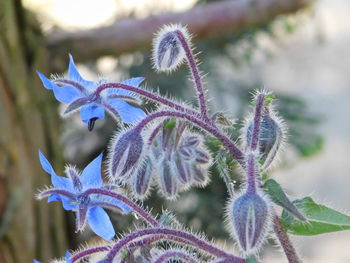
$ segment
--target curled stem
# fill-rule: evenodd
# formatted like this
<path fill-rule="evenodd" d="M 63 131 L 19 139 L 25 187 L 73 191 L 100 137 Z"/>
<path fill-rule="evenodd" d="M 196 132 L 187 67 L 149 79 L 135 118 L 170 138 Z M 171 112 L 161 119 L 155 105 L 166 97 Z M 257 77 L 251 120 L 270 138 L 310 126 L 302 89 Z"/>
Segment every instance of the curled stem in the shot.
<path fill-rule="evenodd" d="M 157 227 L 160 226 L 159 222 L 148 213 L 142 208 L 138 205 L 129 199 L 122 195 L 104 189 L 96 188 L 91 188 L 87 190 L 83 193 L 83 194 L 87 196 L 92 194 L 96 194 L 108 196 L 116 199 L 123 202 L 124 203 L 130 207 L 141 217 L 153 227 Z"/>
<path fill-rule="evenodd" d="M 164 111 L 159 111 L 151 114 L 146 117 L 137 124 L 134 128 L 139 132 L 150 122 L 157 118 L 172 117 L 182 118 L 187 120 L 193 124 L 216 137 L 229 151 L 236 161 L 237 160 L 244 167 L 244 156 L 241 150 L 237 147 L 235 143 L 230 140 L 227 136 L 220 131 L 217 127 L 213 126 L 211 122 L 207 122 L 192 115 L 184 112 L 180 112 L 167 110 L 162 110 Z"/>
<path fill-rule="evenodd" d="M 166 261 L 172 258 L 179 258 L 189 263 L 196 263 L 200 262 L 198 261 L 193 257 L 187 253 L 183 252 L 185 251 L 173 250 L 168 250 L 160 256 L 158 258 L 155 262 L 155 263 L 159 263 L 168 262 Z"/>
<path fill-rule="evenodd" d="M 189 241 L 192 245 L 213 255 L 220 258 L 231 258 L 233 263 L 243 263 L 244 259 L 235 256 L 231 254 L 229 254 L 222 250 L 208 243 L 189 233 L 178 230 L 171 229 L 165 228 L 152 228 L 150 229 L 145 229 L 134 232 L 130 234 L 120 241 L 113 246 L 112 250 L 108 253 L 106 262 L 113 262 L 113 260 L 120 250 L 134 240 L 144 236 L 151 235 L 156 235 L 163 234 L 168 236 L 172 236 L 179 237 L 181 242 L 182 239 Z"/>
<path fill-rule="evenodd" d="M 100 246 L 96 247 L 83 250 L 75 254 L 71 257 L 71 261 L 74 262 L 76 262 L 83 258 L 91 255 L 92 254 L 107 251 L 110 249 L 110 246 Z"/>
<path fill-rule="evenodd" d="M 200 110 L 202 116 L 205 120 L 209 120 L 210 119 L 208 115 L 207 107 L 205 98 L 203 86 L 200 74 L 198 68 L 198 66 L 195 59 L 190 46 L 182 32 L 179 30 L 177 30 L 174 32 L 182 46 L 185 52 L 189 68 L 190 68 L 195 86 L 197 93 Z"/>
<path fill-rule="evenodd" d="M 195 110 L 188 108 L 183 107 L 183 106 L 163 97 L 157 94 L 141 88 L 127 85 L 126 84 L 118 83 L 106 83 L 101 85 L 95 90 L 96 96 L 99 96 L 101 92 L 107 89 L 121 89 L 130 91 L 145 97 L 153 101 L 160 103 L 176 110 L 179 111 L 191 113 L 199 116 L 199 112 Z"/>

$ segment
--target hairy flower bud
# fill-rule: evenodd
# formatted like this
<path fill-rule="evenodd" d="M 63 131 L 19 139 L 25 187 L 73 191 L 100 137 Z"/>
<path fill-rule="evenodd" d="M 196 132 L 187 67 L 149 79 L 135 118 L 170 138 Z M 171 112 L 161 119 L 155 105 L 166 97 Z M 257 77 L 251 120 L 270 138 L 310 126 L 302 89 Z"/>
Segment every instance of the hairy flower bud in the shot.
<path fill-rule="evenodd" d="M 273 116 L 270 116 L 270 114 L 264 114 L 262 117 L 261 122 L 259 140 L 258 146 L 259 148 L 260 158 L 264 163 L 262 168 L 265 169 L 271 164 L 278 151 L 280 147 L 283 142 L 284 132 L 283 133 L 284 128 L 280 120 Z M 246 134 L 246 144 L 249 145 L 251 144 L 251 139 L 253 127 L 252 121 L 248 123 Z"/>
<path fill-rule="evenodd" d="M 195 183 L 200 186 L 205 186 L 208 182 L 209 177 L 207 169 L 204 169 L 197 165 L 193 164 L 192 167 L 191 172 L 192 170 L 192 177 Z"/>
<path fill-rule="evenodd" d="M 185 184 L 189 183 L 191 180 L 191 170 L 190 165 L 180 154 L 176 154 L 175 158 L 174 156 L 174 161 L 176 172 L 178 176 L 177 177 L 180 183 Z"/>
<path fill-rule="evenodd" d="M 150 157 L 148 156 L 147 156 L 133 176 L 132 185 L 133 191 L 139 199 L 144 199 L 147 195 L 148 191 L 150 187 L 151 179 L 153 171 L 153 167 L 154 165 Z"/>
<path fill-rule="evenodd" d="M 182 63 L 185 56 L 184 50 L 175 32 L 179 31 L 185 36 L 186 40 L 190 39 L 186 29 L 178 25 L 167 25 L 162 28 L 157 35 L 153 42 L 153 59 L 155 68 L 160 71 L 169 71 L 173 70 Z"/>
<path fill-rule="evenodd" d="M 198 163 L 205 164 L 210 162 L 211 158 L 210 159 L 210 154 L 208 152 L 201 149 L 196 149 L 195 152 L 195 161 Z"/>
<path fill-rule="evenodd" d="M 240 248 L 247 255 L 254 254 L 260 247 L 265 238 L 268 226 L 270 222 L 270 211 L 268 203 L 262 195 L 252 192 L 247 192 L 240 196 L 229 204 L 229 219 L 233 229 Z"/>
<path fill-rule="evenodd" d="M 171 199 L 175 198 L 178 190 L 178 183 L 177 181 L 175 172 L 173 168 L 173 164 L 169 161 L 165 159 L 160 162 L 159 167 L 159 175 L 160 189 L 165 196 L 170 199 Z"/>
<path fill-rule="evenodd" d="M 110 170 L 110 176 L 113 176 L 117 180 L 124 178 L 128 178 L 132 169 L 136 167 L 139 162 L 142 153 L 143 147 L 143 140 L 141 134 L 137 131 L 132 129 L 124 133 L 121 133 L 116 139 L 111 148 L 112 150 L 110 158 L 110 162 L 109 166 Z"/>
<path fill-rule="evenodd" d="M 187 136 L 183 138 L 182 145 L 184 147 L 195 147 L 199 145 L 200 141 L 199 137 L 198 136 L 190 135 L 192 136 Z"/>

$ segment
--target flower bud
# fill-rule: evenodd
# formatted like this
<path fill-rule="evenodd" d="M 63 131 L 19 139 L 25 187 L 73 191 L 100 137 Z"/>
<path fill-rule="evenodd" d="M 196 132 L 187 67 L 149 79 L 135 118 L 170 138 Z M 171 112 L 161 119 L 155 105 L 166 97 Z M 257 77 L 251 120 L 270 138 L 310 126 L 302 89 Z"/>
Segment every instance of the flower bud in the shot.
<path fill-rule="evenodd" d="M 210 154 L 207 152 L 201 149 L 196 149 L 195 152 L 195 161 L 198 163 L 205 164 L 210 162 L 211 158 L 210 159 Z"/>
<path fill-rule="evenodd" d="M 178 183 L 177 181 L 175 172 L 173 168 L 173 164 L 170 163 L 172 162 L 165 159 L 164 160 L 160 162 L 159 169 L 159 182 L 160 188 L 162 192 L 165 196 L 166 198 L 171 199 L 175 198 L 178 190 Z"/>
<path fill-rule="evenodd" d="M 143 147 L 143 140 L 141 134 L 137 131 L 132 129 L 124 133 L 121 133 L 119 137 L 117 137 L 112 147 L 111 148 L 112 150 L 110 158 L 110 175 L 116 179 L 123 178 L 128 178 L 132 169 L 136 167 L 140 159 L 142 153 Z"/>
<path fill-rule="evenodd" d="M 283 127 L 281 122 L 275 117 L 271 117 L 268 113 L 262 116 L 260 129 L 259 142 L 258 146 L 260 155 L 260 160 L 265 161 L 262 168 L 265 169 L 270 165 L 277 153 L 283 141 Z M 251 144 L 253 125 L 252 121 L 249 122 L 246 134 L 246 144 L 249 145 Z"/>
<path fill-rule="evenodd" d="M 157 70 L 162 71 L 170 71 L 174 69 L 181 64 L 185 56 L 184 50 L 176 34 L 176 31 L 180 31 L 184 35 L 186 40 L 189 39 L 186 29 L 178 25 L 167 25 L 162 28 L 159 32 L 154 40 L 153 45 L 153 55 L 154 65 Z"/>
<path fill-rule="evenodd" d="M 180 154 L 176 154 L 174 158 L 174 162 L 176 171 L 177 177 L 180 183 L 185 184 L 189 183 L 191 180 L 191 172 L 190 165 Z"/>
<path fill-rule="evenodd" d="M 192 170 L 192 177 L 195 183 L 200 186 L 205 186 L 209 181 L 209 177 L 207 169 L 205 168 L 198 167 L 198 166 L 193 164 L 192 167 L 191 172 Z"/>
<path fill-rule="evenodd" d="M 229 206 L 229 218 L 235 232 L 235 236 L 242 251 L 247 255 L 254 254 L 258 250 L 265 239 L 267 228 L 270 222 L 270 215 L 269 206 L 267 202 L 264 197 L 259 194 L 251 192 L 247 192 L 240 196 L 232 202 Z"/>
<path fill-rule="evenodd" d="M 144 199 L 147 195 L 148 191 L 150 187 L 152 174 L 153 172 L 153 164 L 150 157 L 148 155 L 133 176 L 132 187 L 133 187 L 133 191 L 136 195 L 138 199 Z"/>
<path fill-rule="evenodd" d="M 191 160 L 193 157 L 194 153 L 194 149 L 190 147 L 180 147 L 179 152 L 180 155 L 186 160 Z"/>
<path fill-rule="evenodd" d="M 200 141 L 199 137 L 192 135 L 190 136 L 186 136 L 188 137 L 183 138 L 182 145 L 184 147 L 195 147 L 199 145 Z"/>

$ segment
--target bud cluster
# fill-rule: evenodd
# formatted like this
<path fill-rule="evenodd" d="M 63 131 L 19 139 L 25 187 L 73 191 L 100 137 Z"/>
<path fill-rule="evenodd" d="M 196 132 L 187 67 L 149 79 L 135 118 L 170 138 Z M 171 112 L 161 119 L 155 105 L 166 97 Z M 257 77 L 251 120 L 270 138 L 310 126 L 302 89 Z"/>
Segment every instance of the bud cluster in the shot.
<path fill-rule="evenodd" d="M 179 191 L 187 188 L 191 185 L 204 186 L 208 183 L 208 173 L 207 169 L 210 165 L 211 161 L 210 153 L 204 147 L 200 135 L 192 133 L 184 133 L 186 124 L 183 122 L 176 122 L 172 120 L 166 120 L 158 135 L 149 147 L 149 156 L 145 157 L 143 162 L 137 171 L 133 176 L 132 181 L 132 185 L 134 192 L 138 198 L 144 198 L 147 194 L 151 184 L 152 177 L 155 178 L 160 190 L 164 196 L 171 199 L 175 197 Z"/>

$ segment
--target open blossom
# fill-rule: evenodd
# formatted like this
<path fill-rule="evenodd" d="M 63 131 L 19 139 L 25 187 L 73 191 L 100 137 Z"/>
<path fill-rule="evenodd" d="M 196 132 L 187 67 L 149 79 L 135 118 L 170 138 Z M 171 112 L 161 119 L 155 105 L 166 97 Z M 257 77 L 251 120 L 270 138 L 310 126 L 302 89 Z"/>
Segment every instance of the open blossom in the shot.
<path fill-rule="evenodd" d="M 75 111 L 80 110 L 80 115 L 83 122 L 88 125 L 89 130 L 92 130 L 94 123 L 97 119 L 104 119 L 106 109 L 113 117 L 119 118 L 123 122 L 129 124 L 133 124 L 145 116 L 145 113 L 139 108 L 130 105 L 127 101 L 136 101 L 137 97 L 134 93 L 124 90 L 116 88 L 103 89 L 109 84 L 105 81 L 99 81 L 95 82 L 86 80 L 82 78 L 75 65 L 72 56 L 70 56 L 70 60 L 67 78 L 58 78 L 51 80 L 45 77 L 42 73 L 38 72 L 38 74 L 45 88 L 53 91 L 56 99 L 61 102 L 68 105 L 63 114 L 65 116 Z M 129 79 L 119 83 L 136 87 L 140 85 L 144 78 L 140 77 Z"/>
<path fill-rule="evenodd" d="M 112 198 L 99 195 L 94 195 L 88 196 L 83 193 L 90 188 L 102 188 L 104 187 L 101 175 L 101 171 L 102 153 L 84 169 L 81 174 L 75 169 L 71 167 L 67 167 L 66 171 L 67 177 L 57 176 L 53 168 L 50 163 L 39 150 L 39 156 L 42 167 L 45 171 L 51 175 L 51 181 L 54 188 L 45 190 L 38 195 L 39 198 L 48 197 L 48 202 L 57 201 L 62 202 L 63 208 L 66 210 L 73 210 L 76 214 L 76 227 L 77 231 L 81 231 L 87 223 L 96 234 L 107 240 L 110 240 L 114 237 L 115 233 L 113 226 L 108 215 L 102 207 L 107 207 L 112 206 L 121 212 L 124 213 L 130 212 L 132 209 L 121 201 Z"/>

